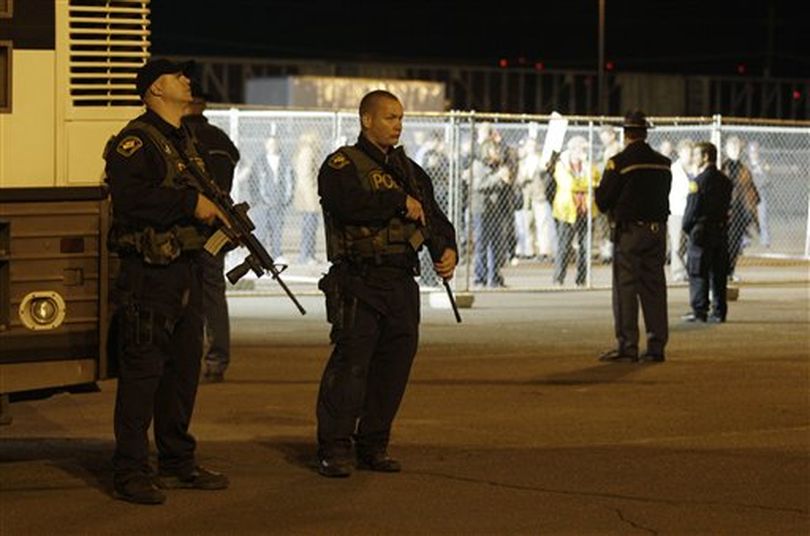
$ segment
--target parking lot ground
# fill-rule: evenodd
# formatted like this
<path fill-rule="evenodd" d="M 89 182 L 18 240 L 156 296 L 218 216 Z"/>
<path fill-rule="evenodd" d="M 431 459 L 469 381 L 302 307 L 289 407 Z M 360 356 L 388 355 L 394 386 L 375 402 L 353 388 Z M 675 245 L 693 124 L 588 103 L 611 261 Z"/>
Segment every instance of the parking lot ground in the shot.
<path fill-rule="evenodd" d="M 191 431 L 198 437 L 198 461 L 231 476 L 231 488 L 218 492 L 172 490 L 165 505 L 146 508 L 111 499 L 112 417 L 115 381 L 100 382 L 100 392 L 13 403 L 14 424 L 0 428 L 0 535 L 47 534 L 807 534 L 810 530 L 810 310 L 807 284 L 741 285 L 739 300 L 731 304 L 726 325 L 684 324 L 677 318 L 688 309 L 686 288 L 669 289 L 671 335 L 665 364 L 600 364 L 595 356 L 613 346 L 610 290 L 480 293 L 459 326 L 447 309 L 431 309 L 424 298 L 421 346 L 396 424 L 389 453 L 405 465 L 401 474 L 358 472 L 343 480 L 327 480 L 315 474 L 314 405 L 321 371 L 330 351 L 322 301 L 316 297 L 301 298 L 309 313 L 302 318 L 283 298 L 231 297 L 234 345 L 231 365 L 224 384 L 201 385 Z"/>

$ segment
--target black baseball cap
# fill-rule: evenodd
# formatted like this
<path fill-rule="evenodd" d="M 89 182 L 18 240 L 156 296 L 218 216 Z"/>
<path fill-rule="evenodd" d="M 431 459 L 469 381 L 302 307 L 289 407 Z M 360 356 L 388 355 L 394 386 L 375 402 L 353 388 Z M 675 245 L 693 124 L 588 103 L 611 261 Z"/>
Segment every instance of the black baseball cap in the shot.
<path fill-rule="evenodd" d="M 188 74 L 193 68 L 193 62 L 173 62 L 169 60 L 160 58 L 162 59 L 152 59 L 139 68 L 136 75 L 136 87 L 138 94 L 142 99 L 151 85 L 162 75 L 180 73 Z"/>
<path fill-rule="evenodd" d="M 652 124 L 647 119 L 645 114 L 640 110 L 636 109 L 626 113 L 622 126 L 623 128 L 636 129 L 648 129 L 652 128 Z"/>

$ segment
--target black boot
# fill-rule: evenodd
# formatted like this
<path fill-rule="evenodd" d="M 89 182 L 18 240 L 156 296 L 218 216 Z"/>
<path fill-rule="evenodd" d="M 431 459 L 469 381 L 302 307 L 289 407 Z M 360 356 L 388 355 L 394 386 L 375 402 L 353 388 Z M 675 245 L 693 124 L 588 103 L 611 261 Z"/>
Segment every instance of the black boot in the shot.
<path fill-rule="evenodd" d="M 352 472 L 352 466 L 348 460 L 337 457 L 320 457 L 319 460 L 318 471 L 321 476 L 332 478 L 345 478 L 350 476 Z"/>
<path fill-rule="evenodd" d="M 198 465 L 190 472 L 186 474 L 179 474 L 161 471 L 159 474 L 159 486 L 165 489 L 188 489 L 211 490 L 220 490 L 229 487 L 229 479 L 223 474 L 209 470 Z"/>
<path fill-rule="evenodd" d="M 166 495 L 155 485 L 153 478 L 143 473 L 135 473 L 114 478 L 114 489 L 113 494 L 115 498 L 129 502 L 147 505 L 155 505 L 164 503 L 166 499 Z"/>
<path fill-rule="evenodd" d="M 399 472 L 403 469 L 400 462 L 387 456 L 384 451 L 379 453 L 363 454 L 358 454 L 358 469 L 392 473 Z"/>

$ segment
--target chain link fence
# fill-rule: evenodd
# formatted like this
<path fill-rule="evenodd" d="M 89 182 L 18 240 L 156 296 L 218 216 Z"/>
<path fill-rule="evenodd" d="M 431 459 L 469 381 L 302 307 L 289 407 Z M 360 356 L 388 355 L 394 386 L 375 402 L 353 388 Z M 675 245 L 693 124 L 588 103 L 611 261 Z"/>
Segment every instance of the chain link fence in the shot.
<path fill-rule="evenodd" d="M 600 214 L 592 200 L 607 158 L 623 148 L 619 118 L 569 117 L 552 183 L 546 170 L 550 151 L 545 146 L 550 116 L 539 116 L 450 112 L 407 115 L 401 141 L 407 153 L 433 177 L 437 200 L 457 228 L 460 258 L 454 286 L 457 290 L 498 289 L 526 290 L 559 287 L 609 287 L 612 249 L 606 215 Z M 673 187 L 670 197 L 668 276 L 671 283 L 684 282 L 685 238 L 679 228 L 690 177 L 694 175 L 690 150 L 693 143 L 711 140 L 718 148 L 723 170 L 734 180 L 735 190 L 730 222 L 730 247 L 734 268 L 731 278 L 743 281 L 807 280 L 810 255 L 810 125 L 803 123 L 768 124 L 762 121 L 726 120 L 718 116 L 707 118 L 650 118 L 656 128 L 650 129 L 647 142 L 673 160 Z M 207 110 L 206 117 L 232 137 L 242 155 L 234 180 L 233 198 L 249 202 L 258 237 L 277 262 L 288 266 L 282 277 L 298 293 L 316 292 L 316 282 L 327 267 L 322 219 L 317 192 L 317 173 L 323 161 L 335 148 L 355 142 L 360 130 L 357 113 L 226 109 Z M 254 279 L 247 277 L 234 290 L 278 292 L 270 278 Z M 421 284 L 427 288 L 440 285 L 423 251 Z M 229 253 L 228 266 L 238 264 L 242 251 Z"/>

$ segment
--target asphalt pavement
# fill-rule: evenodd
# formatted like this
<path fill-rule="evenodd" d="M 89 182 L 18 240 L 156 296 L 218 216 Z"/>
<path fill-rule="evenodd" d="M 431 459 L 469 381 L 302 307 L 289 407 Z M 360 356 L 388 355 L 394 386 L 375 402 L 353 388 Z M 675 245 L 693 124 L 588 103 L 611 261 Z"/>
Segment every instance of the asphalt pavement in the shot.
<path fill-rule="evenodd" d="M 171 490 L 164 506 L 136 506 L 111 498 L 112 417 L 115 381 L 100 382 L 100 392 L 13 403 L 14 424 L 0 428 L 0 534 L 6 536 L 48 534 L 439 534 L 809 534 L 810 526 L 810 297 L 808 283 L 742 284 L 738 301 L 731 303 L 726 325 L 684 324 L 677 318 L 687 310 L 686 288 L 670 288 L 670 342 L 664 364 L 603 364 L 595 357 L 613 345 L 609 290 L 478 293 L 459 326 L 448 309 L 433 309 L 424 295 L 421 346 L 393 434 L 390 454 L 403 462 L 402 474 L 356 473 L 344 480 L 323 479 L 315 472 L 314 405 L 321 371 L 330 351 L 321 298 L 302 296 L 308 314 L 303 317 L 282 297 L 231 297 L 234 347 L 225 383 L 201 385 L 192 426 L 201 464 L 229 474 L 232 486 L 224 491 Z"/>

